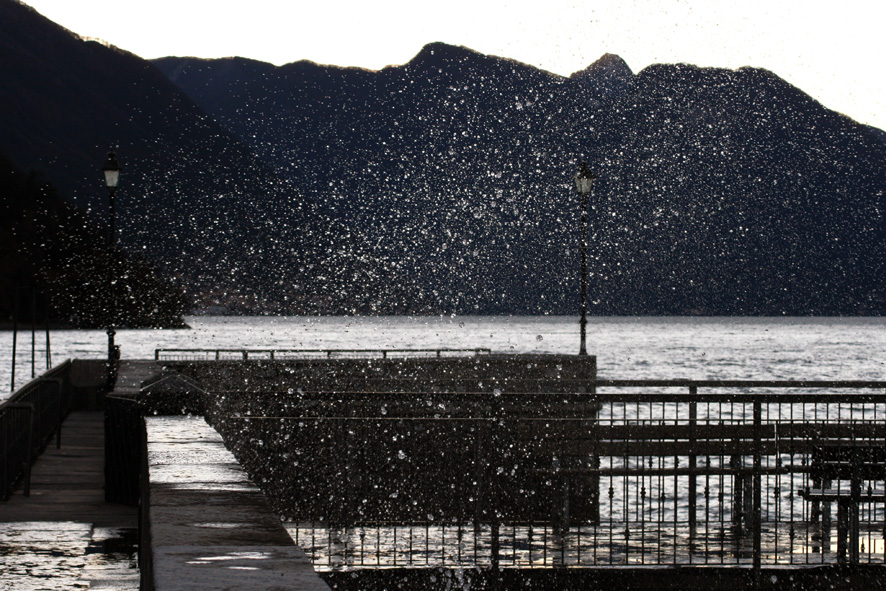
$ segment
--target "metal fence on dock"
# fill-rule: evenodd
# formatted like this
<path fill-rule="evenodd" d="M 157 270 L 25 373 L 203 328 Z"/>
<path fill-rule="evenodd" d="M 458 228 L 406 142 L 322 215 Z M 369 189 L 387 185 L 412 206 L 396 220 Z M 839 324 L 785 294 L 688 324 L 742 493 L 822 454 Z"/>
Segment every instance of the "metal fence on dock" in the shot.
<path fill-rule="evenodd" d="M 487 348 L 457 349 L 451 348 L 427 349 L 315 349 L 200 349 L 164 348 L 155 350 L 155 360 L 181 361 L 254 360 L 282 360 L 321 359 L 380 359 L 395 358 L 460 357 L 486 355 L 491 354 L 491 350 Z"/>
<path fill-rule="evenodd" d="M 595 380 L 588 385 L 593 416 L 516 416 L 513 412 L 485 417 L 383 416 L 320 417 L 299 412 L 295 401 L 286 416 L 230 416 L 231 428 L 275 433 L 265 440 L 264 454 L 274 449 L 274 437 L 281 438 L 288 462 L 297 459 L 301 478 L 313 478 L 311 461 L 324 462 L 331 491 L 312 491 L 340 503 L 367 496 L 371 487 L 397 498 L 386 505 L 363 500 L 364 507 L 410 506 L 409 490 L 421 488 L 414 482 L 379 484 L 376 477 L 384 458 L 409 457 L 432 438 L 439 448 L 414 465 L 411 479 L 418 481 L 427 470 L 442 478 L 434 495 L 463 494 L 461 503 L 432 502 L 439 513 L 421 523 L 422 508 L 405 510 L 403 520 L 366 513 L 339 512 L 335 520 L 293 518 L 288 529 L 321 569 L 440 566 L 463 567 L 604 567 L 710 565 L 747 567 L 886 562 L 886 382 Z M 482 436 L 482 458 L 448 458 L 449 442 L 439 438 L 445 432 L 457 433 L 461 448 L 479 450 L 469 439 Z M 522 494 L 547 505 L 528 520 L 507 506 Z M 375 456 L 366 450 L 378 429 L 397 444 Z M 485 394 L 501 406 L 516 393 Z M 459 463 L 452 475 L 433 461 Z M 360 453 L 350 457 L 348 441 L 356 441 Z M 385 466 L 386 473 L 400 479 L 404 475 Z M 299 433 L 310 433 L 310 443 L 301 442 Z M 445 507 L 457 505 L 460 513 L 446 513 Z M 373 392 L 366 398 L 383 399 L 384 393 Z M 429 497 L 415 496 L 419 505 Z"/>
<path fill-rule="evenodd" d="M 24 479 L 24 495 L 30 494 L 30 465 L 55 434 L 56 445 L 60 445 L 61 423 L 69 412 L 73 403 L 71 392 L 66 381 L 72 361 L 68 360 L 22 387 L 0 405 L 0 500 L 7 500 L 16 484 Z"/>

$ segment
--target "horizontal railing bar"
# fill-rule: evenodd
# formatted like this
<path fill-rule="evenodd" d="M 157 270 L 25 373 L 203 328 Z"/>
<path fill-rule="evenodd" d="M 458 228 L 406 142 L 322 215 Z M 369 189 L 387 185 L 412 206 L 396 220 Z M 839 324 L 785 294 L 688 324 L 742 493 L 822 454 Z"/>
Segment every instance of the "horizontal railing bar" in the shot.
<path fill-rule="evenodd" d="M 49 379 L 53 379 L 67 372 L 72 360 L 68 359 L 54 367 L 42 375 L 34 378 L 17 390 L 2 402 L 0 402 L 0 414 L 10 405 L 20 401 L 24 397 L 38 389 Z"/>
<path fill-rule="evenodd" d="M 155 359 L 159 359 L 162 354 L 183 354 L 187 353 L 212 354 L 222 353 L 243 354 L 280 354 L 309 355 L 313 354 L 334 355 L 361 354 L 395 355 L 415 353 L 472 353 L 476 355 L 485 354 L 491 354 L 491 349 L 480 347 L 476 348 L 427 348 L 405 349 L 286 349 L 264 348 L 215 348 L 211 349 L 195 348 L 165 348 L 155 349 Z M 217 361 L 238 361 L 222 359 Z"/>
<path fill-rule="evenodd" d="M 823 501 L 827 502 L 842 501 L 875 502 L 886 502 L 886 491 L 879 489 L 869 491 L 863 490 L 855 494 L 848 490 L 806 488 L 797 490 L 798 495 L 809 501 Z"/>
<path fill-rule="evenodd" d="M 699 467 L 628 468 L 621 467 L 615 468 L 582 468 L 548 469 L 538 469 L 533 471 L 534 473 L 551 475 L 600 476 L 604 477 L 619 476 L 647 477 L 654 476 L 684 476 L 693 475 L 704 476 L 737 475 L 750 476 L 756 473 L 773 476 L 777 475 L 800 474 L 809 473 L 811 470 L 809 466 L 783 466 L 781 467 L 764 467 L 756 471 L 750 467 L 733 468 L 727 467 L 713 467 L 709 468 Z"/>
<path fill-rule="evenodd" d="M 587 381 L 588 383 L 598 387 L 681 387 L 712 388 L 856 388 L 873 389 L 886 388 L 886 381 L 866 380 L 678 380 L 668 380 L 646 379 L 633 380 L 623 379 L 599 379 Z"/>
<path fill-rule="evenodd" d="M 347 398 L 364 398 L 368 396 L 422 400 L 438 397 L 488 397 L 501 395 L 501 399 L 524 397 L 544 397 L 553 398 L 566 396 L 583 398 L 590 402 L 647 403 L 687 403 L 692 402 L 713 403 L 750 404 L 755 402 L 770 403 L 858 403 L 886 404 L 886 393 L 792 393 L 788 392 L 768 393 L 702 393 L 698 394 L 680 393 L 593 393 L 571 391 L 565 392 L 545 392 L 509 391 L 495 388 L 499 391 L 446 391 L 440 392 L 418 391 L 335 390 L 314 390 L 295 392 L 276 390 L 248 391 L 237 389 L 212 391 L 219 394 L 259 397 L 269 396 L 279 400 L 287 397 L 310 399 L 335 396 L 340 400 Z M 849 389 L 854 386 L 842 386 Z M 593 385 L 593 381 L 586 384 Z"/>
<path fill-rule="evenodd" d="M 634 426 L 595 424 L 593 418 L 548 417 L 530 416 L 523 417 L 517 416 L 500 417 L 496 416 L 404 416 L 393 416 L 389 413 L 384 415 L 347 416 L 341 415 L 320 415 L 314 416 L 292 415 L 252 415 L 228 414 L 216 415 L 228 419 L 257 420 L 330 421 L 350 421 L 354 422 L 369 421 L 435 422 L 442 421 L 467 421 L 502 423 L 501 421 L 526 423 L 533 422 L 541 424 L 554 423 L 561 423 L 569 426 L 573 423 L 580 423 L 588 429 L 623 429 L 627 431 Z M 866 423 L 855 422 L 835 423 L 806 423 L 806 437 L 800 429 L 805 425 L 796 423 L 797 429 L 785 437 L 780 433 L 784 423 L 773 422 L 763 422 L 761 435 L 769 434 L 770 438 L 774 436 L 769 428 L 775 427 L 778 431 L 778 438 L 787 440 L 808 438 L 813 439 L 820 434 L 817 430 L 823 427 L 833 426 L 836 432 L 845 432 L 852 435 L 870 427 L 872 433 L 876 433 L 875 428 L 880 427 L 877 439 L 882 440 L 886 437 L 886 421 L 881 421 Z M 747 433 L 742 435 L 740 439 L 753 439 L 754 425 L 746 425 L 741 429 L 747 429 Z M 714 429 L 719 425 L 710 424 L 696 426 Z M 739 425 L 724 425 L 725 430 L 734 429 Z M 834 435 L 824 435 L 821 439 L 840 438 Z M 688 424 L 682 423 L 672 427 L 688 428 Z M 689 439 L 682 435 L 668 439 Z M 713 437 L 699 437 L 695 439 L 713 439 Z M 732 440 L 735 435 L 730 435 L 725 439 Z"/>

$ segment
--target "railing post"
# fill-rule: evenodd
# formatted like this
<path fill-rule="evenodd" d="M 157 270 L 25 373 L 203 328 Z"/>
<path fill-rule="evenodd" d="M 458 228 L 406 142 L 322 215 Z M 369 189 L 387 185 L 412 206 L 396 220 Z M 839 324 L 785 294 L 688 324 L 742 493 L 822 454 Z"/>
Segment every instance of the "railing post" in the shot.
<path fill-rule="evenodd" d="M 493 571 L 493 576 L 497 579 L 499 575 L 500 565 L 500 524 L 493 508 L 491 514 L 491 538 L 490 542 L 491 562 L 491 567 Z"/>
<path fill-rule="evenodd" d="M 24 410 L 28 411 L 27 451 L 24 460 L 25 474 L 24 489 L 23 493 L 25 497 L 30 497 L 31 471 L 31 460 L 33 452 L 33 435 L 34 413 L 35 411 L 33 403 L 14 403 L 6 406 L 7 409 Z M 10 458 L 8 440 L 7 436 L 7 465 Z M 10 477 L 7 476 L 10 480 L 15 478 L 15 474 Z M 7 475 L 10 473 L 7 467 Z"/>
<path fill-rule="evenodd" d="M 56 438 L 56 449 L 60 449 L 62 424 L 64 416 L 63 401 L 63 387 L 62 380 L 58 378 L 41 378 L 39 382 L 50 382 L 55 383 L 58 400 L 57 407 Z"/>
<path fill-rule="evenodd" d="M 0 475 L 0 500 L 7 500 L 10 486 L 9 465 L 10 458 L 9 445 L 9 440 L 11 429 L 11 416 L 9 412 L 0 412 L 0 433 L 2 433 L 3 443 L 1 460 L 2 458 L 2 463 Z"/>
<path fill-rule="evenodd" d="M 36 287 L 32 287 L 31 290 L 31 379 L 36 378 Z"/>
<path fill-rule="evenodd" d="M 15 393 L 16 358 L 17 352 L 17 336 L 18 328 L 19 306 L 19 300 L 20 286 L 16 283 L 14 290 L 14 302 L 13 325 L 13 337 L 11 361 L 11 378 L 10 393 Z"/>
<path fill-rule="evenodd" d="M 689 386 L 689 393 L 692 398 L 689 404 L 689 452 L 688 463 L 689 467 L 688 486 L 689 490 L 688 507 L 688 517 L 690 532 L 690 538 L 694 537 L 696 529 L 697 515 L 697 478 L 696 471 L 697 465 L 696 446 L 697 432 L 696 434 L 697 418 L 697 402 L 694 400 L 698 393 L 697 386 Z"/>
<path fill-rule="evenodd" d="M 753 568 L 754 589 L 759 589 L 761 584 L 762 532 L 762 479 L 761 475 L 762 465 L 762 405 L 759 397 L 755 397 L 753 404 L 754 441 L 753 464 Z"/>
<path fill-rule="evenodd" d="M 861 482 L 862 478 L 861 469 L 863 461 L 863 450 L 856 448 L 852 448 L 851 465 L 850 495 L 848 511 L 848 522 L 849 560 L 850 564 L 859 564 L 859 507 L 861 496 Z"/>

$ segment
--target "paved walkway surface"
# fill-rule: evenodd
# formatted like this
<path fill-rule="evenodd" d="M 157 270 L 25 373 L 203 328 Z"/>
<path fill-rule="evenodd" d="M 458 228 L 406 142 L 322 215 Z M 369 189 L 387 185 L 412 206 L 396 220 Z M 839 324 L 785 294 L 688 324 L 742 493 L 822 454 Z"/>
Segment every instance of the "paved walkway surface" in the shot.
<path fill-rule="evenodd" d="M 317 574 L 304 552 L 295 545 L 277 515 L 270 510 L 262 493 L 249 479 L 230 451 L 226 449 L 221 436 L 200 417 L 146 417 L 150 479 L 150 527 L 152 546 L 154 587 L 159 591 L 228 591 L 254 589 L 306 591 L 328 591 L 329 587 Z"/>
<path fill-rule="evenodd" d="M 101 411 L 72 412 L 62 427 L 61 447 L 57 449 L 53 440 L 33 466 L 30 497 L 25 497 L 20 489 L 6 502 L 0 502 L 0 591 L 26 591 L 41 589 L 79 589 L 98 588 L 123 591 L 138 590 L 139 578 L 136 562 L 137 508 L 104 502 L 104 456 L 103 415 Z"/>

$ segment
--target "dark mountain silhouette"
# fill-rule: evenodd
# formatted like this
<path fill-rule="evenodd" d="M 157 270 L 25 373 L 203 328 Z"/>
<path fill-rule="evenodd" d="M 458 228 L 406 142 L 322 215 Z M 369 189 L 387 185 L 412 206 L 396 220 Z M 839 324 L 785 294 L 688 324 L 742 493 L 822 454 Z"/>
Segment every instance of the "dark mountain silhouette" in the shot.
<path fill-rule="evenodd" d="M 572 74 L 570 78 L 583 82 L 597 95 L 607 99 L 618 95 L 626 91 L 634 76 L 633 72 L 624 60 L 615 54 L 606 54 L 584 70 Z"/>
<path fill-rule="evenodd" d="M 0 0 L 0 146 L 20 168 L 43 171 L 64 196 L 102 221 L 106 196 L 98 169 L 109 147 L 116 147 L 125 171 L 119 191 L 121 242 L 177 276 L 197 303 L 220 303 L 244 312 L 575 313 L 578 299 L 578 203 L 571 177 L 583 159 L 600 175 L 592 198 L 591 295 L 593 312 L 611 314 L 884 314 L 884 133 L 831 112 L 768 71 L 749 68 L 734 71 L 659 64 L 634 75 L 619 57 L 609 54 L 571 77 L 560 77 L 518 62 L 440 43 L 429 44 L 407 64 L 374 71 L 298 62 L 279 67 L 243 59 L 164 58 L 152 64 L 118 49 L 84 41 L 14 0 Z"/>
<path fill-rule="evenodd" d="M 885 143 L 886 143 L 886 131 L 870 126 L 866 126 L 866 129 L 876 138 Z"/>
<path fill-rule="evenodd" d="M 369 252 L 359 284 L 351 285 L 362 308 L 386 311 L 537 312 L 570 310 L 574 296 L 564 283 L 578 283 L 573 270 L 563 263 L 564 247 L 575 235 L 577 225 L 569 223 L 566 213 L 575 202 L 561 170 L 552 169 L 551 163 L 575 164 L 582 148 L 573 131 L 591 114 L 585 85 L 508 60 L 442 44 L 429 44 L 410 63 L 376 72 L 299 62 L 277 68 L 274 73 L 254 77 L 247 67 L 242 86 L 223 101 L 203 104 L 210 114 L 250 144 L 263 159 L 369 241 Z M 185 78 L 192 64 L 202 69 L 203 61 L 187 59 L 161 61 L 160 67 Z"/>
<path fill-rule="evenodd" d="M 600 176 L 593 199 L 592 296 L 594 312 L 610 314 L 882 314 L 886 309 L 883 221 L 886 160 L 880 133 L 827 109 L 768 71 L 746 67 L 736 71 L 680 65 L 656 65 L 635 76 L 618 56 L 609 55 L 567 79 L 522 64 L 442 44 L 430 44 L 409 63 L 375 72 L 300 62 L 272 69 L 250 63 L 169 58 L 157 63 L 213 116 L 257 151 L 264 160 L 343 221 L 371 239 L 372 257 L 365 265 L 360 298 L 391 312 L 408 301 L 407 309 L 468 312 L 574 313 L 578 284 L 578 200 L 571 188 L 571 177 L 581 158 L 587 158 Z M 210 68 L 226 72 L 215 93 Z"/>
<path fill-rule="evenodd" d="M 165 272 L 179 276 L 195 300 L 218 299 L 255 309 L 273 309 L 295 298 L 306 299 L 304 288 L 313 278 L 322 277 L 320 285 L 308 291 L 329 290 L 330 272 L 347 265 L 331 265 L 319 273 L 318 257 L 336 256 L 331 241 L 346 247 L 348 243 L 324 213 L 266 166 L 251 150 L 209 116 L 150 63 L 119 49 L 83 40 L 15 0 L 0 0 L 0 129 L 0 147 L 21 169 L 42 171 L 64 196 L 99 220 L 105 219 L 107 192 L 99 169 L 109 148 L 116 148 L 123 170 L 118 195 L 118 227 L 122 246 L 161 263 Z"/>
<path fill-rule="evenodd" d="M 612 103 L 605 118 L 593 128 L 588 144 L 599 175 L 596 267 L 604 270 L 598 281 L 602 309 L 611 310 L 607 302 L 620 302 L 619 312 L 659 313 L 671 310 L 744 314 L 822 314 L 883 313 L 886 309 L 884 256 L 886 252 L 886 198 L 886 152 L 865 127 L 822 106 L 769 71 L 747 68 L 733 71 L 684 65 L 656 65 L 638 74 L 629 90 Z"/>

